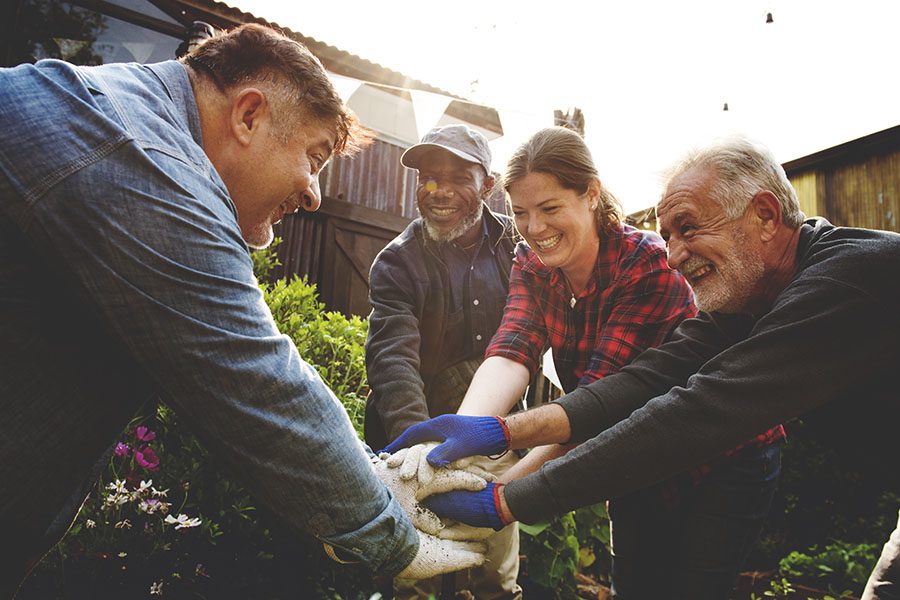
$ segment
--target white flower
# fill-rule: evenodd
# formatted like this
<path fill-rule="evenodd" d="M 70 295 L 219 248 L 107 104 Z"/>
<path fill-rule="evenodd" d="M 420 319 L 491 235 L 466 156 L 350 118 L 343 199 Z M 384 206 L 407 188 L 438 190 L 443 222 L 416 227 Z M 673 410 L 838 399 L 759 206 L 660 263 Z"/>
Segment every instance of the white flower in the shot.
<path fill-rule="evenodd" d="M 151 491 L 152 495 L 157 498 L 162 498 L 166 497 L 169 490 L 169 489 L 162 490 L 158 490 L 152 487 Z"/>
<path fill-rule="evenodd" d="M 128 491 L 125 486 L 125 481 L 116 479 L 115 482 L 107 484 L 107 489 L 114 491 L 117 494 L 128 494 Z"/>
<path fill-rule="evenodd" d="M 127 493 L 123 494 L 117 493 L 119 492 L 115 492 L 108 495 L 103 503 L 108 507 L 119 505 L 122 505 L 128 502 L 130 497 Z"/>
<path fill-rule="evenodd" d="M 191 518 L 184 514 L 179 514 L 177 518 L 170 515 L 167 516 L 164 521 L 170 524 L 176 524 L 175 529 L 190 528 L 195 527 L 200 525 L 201 519 L 197 517 Z"/>
<path fill-rule="evenodd" d="M 120 558 L 124 558 L 127 557 L 127 553 L 123 551 L 121 552 L 119 552 L 117 556 Z"/>
<path fill-rule="evenodd" d="M 86 528 L 91 529 L 96 528 L 96 522 L 90 519 L 87 519 L 85 523 Z"/>
<path fill-rule="evenodd" d="M 152 583 L 150 589 L 150 595 L 156 595 L 160 596 L 163 595 L 162 589 L 164 584 L 163 580 Z"/>
<path fill-rule="evenodd" d="M 118 522 L 113 526 L 117 529 L 131 529 L 132 525 L 129 519 L 126 518 L 121 521 Z"/>

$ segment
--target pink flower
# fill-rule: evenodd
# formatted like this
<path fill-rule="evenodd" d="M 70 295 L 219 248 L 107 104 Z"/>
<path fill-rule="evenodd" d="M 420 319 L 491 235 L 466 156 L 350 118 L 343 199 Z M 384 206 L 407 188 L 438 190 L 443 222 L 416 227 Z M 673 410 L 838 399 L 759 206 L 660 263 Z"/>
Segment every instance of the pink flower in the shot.
<path fill-rule="evenodd" d="M 114 452 L 115 456 L 120 457 L 127 457 L 130 451 L 130 447 L 125 443 L 119 442 L 116 446 Z"/>
<path fill-rule="evenodd" d="M 144 442 L 149 442 L 156 438 L 156 434 L 150 430 L 145 426 L 138 426 L 135 430 L 135 435 L 138 440 Z"/>
<path fill-rule="evenodd" d="M 145 446 L 142 448 L 135 451 L 135 461 L 142 467 L 149 470 L 158 470 L 160 461 L 153 450 L 150 446 Z"/>

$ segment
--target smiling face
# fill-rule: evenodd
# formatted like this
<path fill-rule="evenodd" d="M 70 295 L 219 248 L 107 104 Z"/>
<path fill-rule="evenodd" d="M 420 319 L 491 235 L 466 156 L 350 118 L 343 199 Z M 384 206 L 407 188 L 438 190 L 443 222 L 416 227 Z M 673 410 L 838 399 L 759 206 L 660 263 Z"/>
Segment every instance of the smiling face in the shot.
<path fill-rule="evenodd" d="M 667 244 L 669 265 L 683 273 L 695 292 L 698 306 L 703 310 L 731 313 L 741 312 L 756 300 L 765 271 L 765 263 L 760 242 L 748 218 L 749 210 L 736 219 L 729 219 L 720 204 L 713 199 L 711 191 L 715 176 L 714 170 L 707 167 L 698 167 L 684 172 L 672 181 L 657 209 L 659 232 Z"/>
<path fill-rule="evenodd" d="M 418 209 L 423 218 L 426 230 L 431 238 L 439 242 L 446 242 L 454 240 L 469 232 L 480 223 L 482 211 L 482 200 L 489 190 L 488 178 L 481 166 L 467 161 L 443 150 L 434 149 L 419 160 L 416 196 Z"/>
<path fill-rule="evenodd" d="M 274 234 L 271 227 L 286 215 L 294 213 L 301 207 L 309 211 L 317 210 L 321 202 L 318 177 L 331 155 L 335 140 L 334 130 L 320 123 L 314 122 L 293 129 L 287 141 L 272 128 L 259 132 L 249 147 L 242 172 L 231 178 L 237 182 L 229 188 L 238 212 L 238 222 L 243 236 L 248 245 L 254 248 L 262 248 L 271 244 Z"/>
<path fill-rule="evenodd" d="M 599 182 L 592 182 L 585 194 L 579 195 L 576 191 L 562 187 L 556 177 L 541 172 L 530 172 L 524 177 L 510 184 L 508 191 L 517 229 L 545 265 L 562 269 L 570 279 L 581 279 L 580 275 L 591 272 L 599 247 L 599 236 L 592 207 L 597 205 L 599 190 Z"/>

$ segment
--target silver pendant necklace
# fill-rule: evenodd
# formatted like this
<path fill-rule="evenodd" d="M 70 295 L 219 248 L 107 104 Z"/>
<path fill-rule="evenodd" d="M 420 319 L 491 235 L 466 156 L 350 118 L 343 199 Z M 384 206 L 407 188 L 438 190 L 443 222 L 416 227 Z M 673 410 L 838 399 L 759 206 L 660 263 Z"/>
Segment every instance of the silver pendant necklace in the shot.
<path fill-rule="evenodd" d="M 574 309 L 576 305 L 577 301 L 576 296 L 574 292 L 574 289 L 564 271 L 560 268 L 560 273 L 561 273 L 566 284 L 569 292 L 571 296 L 569 303 L 570 308 Z"/>

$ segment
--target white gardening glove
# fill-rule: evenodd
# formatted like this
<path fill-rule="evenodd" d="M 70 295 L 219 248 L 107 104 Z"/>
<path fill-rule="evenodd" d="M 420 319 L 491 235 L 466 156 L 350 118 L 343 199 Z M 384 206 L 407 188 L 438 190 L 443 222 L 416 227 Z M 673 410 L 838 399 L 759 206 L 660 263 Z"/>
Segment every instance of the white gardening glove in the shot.
<path fill-rule="evenodd" d="M 482 565 L 485 559 L 486 544 L 478 542 L 465 542 L 439 539 L 433 536 L 419 531 L 419 537 L 420 543 L 418 551 L 413 560 L 397 577 L 401 579 L 413 580 L 429 578 L 444 573 L 453 572 Z"/>
<path fill-rule="evenodd" d="M 440 539 L 463 541 L 479 541 L 484 540 L 498 533 L 494 529 L 487 527 L 476 527 L 447 519 L 441 520 L 444 526 L 437 535 Z"/>
<path fill-rule="evenodd" d="M 441 485 L 438 481 L 445 478 L 455 470 L 467 471 L 473 475 L 472 482 L 481 479 L 488 481 L 494 481 L 494 476 L 483 469 L 472 464 L 477 457 L 469 457 L 452 462 L 449 469 L 433 467 L 426 459 L 428 452 L 439 443 L 430 442 L 401 449 L 393 454 L 382 454 L 381 458 L 385 460 L 389 468 L 399 468 L 399 473 L 401 480 L 406 481 L 416 480 L 420 489 L 415 500 L 420 501 L 429 495 L 438 492 L 432 491 L 432 486 Z M 475 490 L 483 489 L 483 485 Z M 471 489 L 469 488 L 454 488 L 458 489 Z"/>
<path fill-rule="evenodd" d="M 389 467 L 387 461 L 373 455 L 371 460 L 376 474 L 389 490 L 409 517 L 416 528 L 428 534 L 437 535 L 444 527 L 438 516 L 418 503 L 419 499 L 434 494 L 457 490 L 480 491 L 486 487 L 485 480 L 464 471 L 449 469 L 439 469 L 432 473 L 424 484 L 412 476 L 405 480 L 401 476 L 401 469 Z M 389 458 L 390 455 L 381 454 Z"/>

